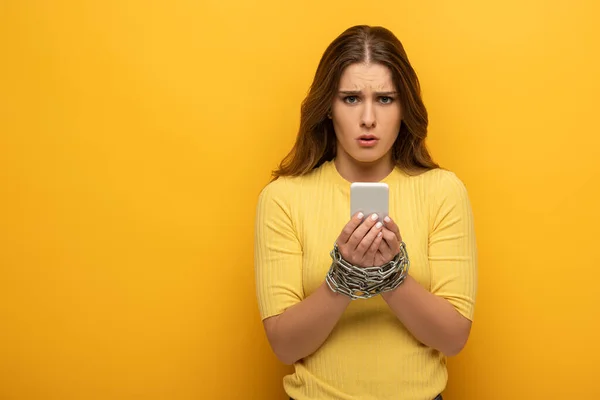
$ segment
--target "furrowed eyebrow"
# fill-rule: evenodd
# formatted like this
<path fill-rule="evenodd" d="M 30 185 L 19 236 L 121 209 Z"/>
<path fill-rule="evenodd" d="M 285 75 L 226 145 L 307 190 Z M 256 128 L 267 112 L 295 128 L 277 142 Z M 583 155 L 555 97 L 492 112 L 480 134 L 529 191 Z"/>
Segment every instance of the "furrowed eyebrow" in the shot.
<path fill-rule="evenodd" d="M 339 94 L 350 96 L 357 96 L 362 94 L 362 91 L 349 91 L 342 90 L 338 92 L 340 93 Z M 376 95 L 383 96 L 389 96 L 397 94 L 397 92 L 395 91 L 389 91 L 385 92 L 375 92 Z"/>

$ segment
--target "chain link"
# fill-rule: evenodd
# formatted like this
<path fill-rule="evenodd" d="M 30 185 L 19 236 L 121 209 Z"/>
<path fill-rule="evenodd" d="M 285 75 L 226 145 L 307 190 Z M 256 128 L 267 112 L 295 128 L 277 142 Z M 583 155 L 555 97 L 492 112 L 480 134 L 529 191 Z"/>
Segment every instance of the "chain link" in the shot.
<path fill-rule="evenodd" d="M 410 263 L 405 243 L 401 242 L 400 247 L 400 251 L 393 259 L 384 265 L 372 267 L 361 267 L 353 265 L 345 260 L 343 258 L 336 243 L 330 254 L 333 261 L 326 277 L 326 281 L 330 289 L 335 292 L 345 295 L 353 300 L 360 299 L 367 299 L 396 288 L 403 282 L 407 275 Z"/>

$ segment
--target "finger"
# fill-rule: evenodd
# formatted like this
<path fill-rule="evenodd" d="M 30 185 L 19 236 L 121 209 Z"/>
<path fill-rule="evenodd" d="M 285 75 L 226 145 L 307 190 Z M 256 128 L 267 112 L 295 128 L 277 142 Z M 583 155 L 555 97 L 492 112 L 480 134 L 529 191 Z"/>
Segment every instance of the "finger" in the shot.
<path fill-rule="evenodd" d="M 385 239 L 384 238 L 383 231 L 382 234 L 382 240 L 379 246 L 378 250 L 384 260 L 384 263 L 389 261 L 394 258 L 393 257 L 393 253 L 392 249 Z"/>
<path fill-rule="evenodd" d="M 399 228 L 395 222 L 388 216 L 387 215 L 384 219 L 384 223 L 386 228 L 393 232 L 396 236 L 399 242 L 403 241 L 402 240 L 402 239 Z"/>
<path fill-rule="evenodd" d="M 339 236 L 337 241 L 338 245 L 347 243 L 350 238 L 358 226 L 360 225 L 364 218 L 364 214 L 361 212 L 357 212 L 345 226 Z"/>
<path fill-rule="evenodd" d="M 389 244 L 391 248 L 394 248 L 394 245 L 399 247 L 399 241 L 395 233 L 388 229 L 384 227 L 382 230 L 383 234 L 383 239 Z"/>
<path fill-rule="evenodd" d="M 358 248 L 362 241 L 370 231 L 377 223 L 378 218 L 377 214 L 373 214 L 366 219 L 359 227 L 355 229 L 350 238 L 347 242 L 350 249 L 354 250 Z"/>
<path fill-rule="evenodd" d="M 374 264 L 377 266 L 381 266 L 387 263 L 387 259 L 388 260 L 381 251 L 381 245 L 380 247 L 376 254 Z"/>
<path fill-rule="evenodd" d="M 379 231 L 376 236 L 365 255 L 364 259 L 369 261 L 369 265 L 367 266 L 370 266 L 374 265 L 375 257 L 379 248 L 380 245 L 383 239 L 383 236 L 381 231 Z"/>
<path fill-rule="evenodd" d="M 366 253 L 377 236 L 378 233 L 381 232 L 383 226 L 381 222 L 377 222 L 368 232 L 363 238 L 357 246 L 354 252 L 355 256 L 359 259 L 363 259 Z"/>
<path fill-rule="evenodd" d="M 380 247 L 382 249 L 386 252 L 386 256 L 388 256 L 390 260 L 399 252 L 400 243 L 397 238 L 395 234 L 391 231 L 385 228 L 382 231 L 382 235 L 383 239 L 382 244 Z"/>

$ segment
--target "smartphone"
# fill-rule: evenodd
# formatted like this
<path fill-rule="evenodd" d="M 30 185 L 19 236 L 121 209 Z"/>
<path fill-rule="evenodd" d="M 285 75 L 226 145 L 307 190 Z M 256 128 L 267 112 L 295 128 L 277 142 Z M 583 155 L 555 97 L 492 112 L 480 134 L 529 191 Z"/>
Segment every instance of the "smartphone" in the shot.
<path fill-rule="evenodd" d="M 374 213 L 378 214 L 379 218 L 378 220 L 381 221 L 389 214 L 389 188 L 386 183 L 378 182 L 355 182 L 351 184 L 350 191 L 350 217 L 351 217 L 360 211 L 367 217 Z"/>

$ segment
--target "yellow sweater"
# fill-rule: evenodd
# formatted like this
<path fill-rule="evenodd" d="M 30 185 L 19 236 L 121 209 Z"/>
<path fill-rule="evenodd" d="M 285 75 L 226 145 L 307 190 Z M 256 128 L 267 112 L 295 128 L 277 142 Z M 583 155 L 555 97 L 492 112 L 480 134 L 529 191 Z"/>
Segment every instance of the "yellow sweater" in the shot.
<path fill-rule="evenodd" d="M 367 300 L 356 300 L 351 303 L 324 344 L 313 354 L 296 363 L 294 373 L 285 377 L 283 382 L 286 393 L 296 400 L 320 399 L 355 400 L 431 400 L 445 388 L 447 380 L 446 360 L 442 354 L 418 342 L 396 317 L 381 297 L 377 296 Z M 259 310 L 263 319 L 283 312 L 309 295 L 322 284 L 331 264 L 330 251 L 338 235 L 350 218 L 350 184 L 337 171 L 333 162 L 327 162 L 307 175 L 293 178 L 284 177 L 268 184 L 260 194 L 257 209 L 255 245 L 255 270 Z M 436 169 L 411 177 L 397 168 L 382 181 L 390 185 L 390 215 L 399 226 L 411 261 L 410 275 L 429 291 L 450 301 L 461 314 L 472 320 L 477 282 L 477 254 L 471 208 L 465 187 L 455 174 L 446 170 Z"/>

